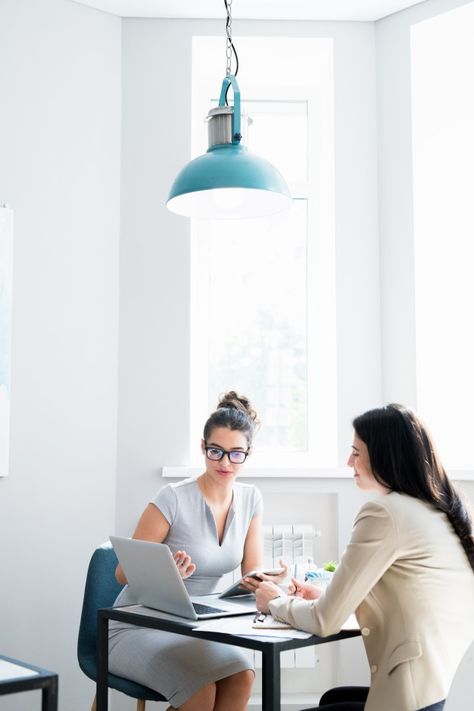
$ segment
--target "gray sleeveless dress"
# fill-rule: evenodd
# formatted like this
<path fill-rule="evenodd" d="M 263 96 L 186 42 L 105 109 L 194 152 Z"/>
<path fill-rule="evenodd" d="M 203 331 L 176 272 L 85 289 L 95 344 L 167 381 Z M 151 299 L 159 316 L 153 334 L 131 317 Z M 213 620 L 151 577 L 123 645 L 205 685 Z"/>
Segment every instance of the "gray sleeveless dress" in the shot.
<path fill-rule="evenodd" d="M 244 670 L 253 669 L 250 653 L 246 650 L 157 630 L 146 629 L 111 621 L 109 639 L 109 671 L 140 683 L 163 694 L 172 706 L 179 707 L 203 686 Z M 190 595 L 202 595 L 215 591 L 222 575 L 235 569 L 242 562 L 245 539 L 252 518 L 263 511 L 261 493 L 252 485 L 235 483 L 233 487 L 233 501 L 227 517 L 222 543 L 219 544 L 214 517 L 199 488 L 196 479 L 187 479 L 178 483 L 167 485 L 161 489 L 151 502 L 159 508 L 171 526 L 166 542 L 173 554 L 178 550 L 186 550 L 197 567 L 196 572 L 184 581 Z M 113 604 L 122 606 L 137 603 L 126 585 Z"/>

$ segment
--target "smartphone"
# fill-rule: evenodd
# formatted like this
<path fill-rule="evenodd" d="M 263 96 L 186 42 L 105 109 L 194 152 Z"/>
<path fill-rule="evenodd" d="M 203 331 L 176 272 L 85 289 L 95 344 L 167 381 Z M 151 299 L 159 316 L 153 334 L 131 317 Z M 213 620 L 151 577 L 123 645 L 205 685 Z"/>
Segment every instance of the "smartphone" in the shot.
<path fill-rule="evenodd" d="M 225 590 L 218 595 L 222 598 L 233 597 L 253 594 L 244 588 L 240 587 L 242 581 L 242 577 L 238 582 L 234 583 Z M 270 576 L 274 576 L 278 575 L 283 572 L 284 572 L 284 568 L 278 567 L 280 568 L 265 569 L 250 571 L 243 577 L 251 577 L 259 579 L 257 573 L 263 573 Z"/>
<path fill-rule="evenodd" d="M 244 576 L 245 578 L 250 577 L 257 578 L 255 579 L 260 579 L 258 575 L 258 573 L 263 573 L 263 574 L 271 576 L 278 575 L 284 572 L 284 568 L 279 567 L 279 568 L 268 569 L 264 569 L 256 571 L 252 571 L 248 573 Z"/>

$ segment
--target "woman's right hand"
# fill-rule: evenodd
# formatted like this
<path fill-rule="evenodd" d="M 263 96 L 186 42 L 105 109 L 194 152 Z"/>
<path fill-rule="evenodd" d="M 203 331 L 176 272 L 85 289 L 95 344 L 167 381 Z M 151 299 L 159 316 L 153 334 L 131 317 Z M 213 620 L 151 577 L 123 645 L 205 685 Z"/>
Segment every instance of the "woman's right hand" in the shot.
<path fill-rule="evenodd" d="M 300 581 L 295 578 L 291 578 L 291 582 L 288 586 L 288 595 L 301 598 L 307 600 L 315 600 L 321 598 L 321 591 L 316 587 L 310 583 Z"/>
<path fill-rule="evenodd" d="M 196 565 L 191 562 L 191 557 L 184 551 L 177 551 L 174 555 L 174 559 L 179 572 L 181 577 L 185 579 L 192 575 L 196 569 Z"/>
<path fill-rule="evenodd" d="M 246 589 L 250 592 L 256 592 L 261 582 L 270 582 L 278 585 L 284 582 L 288 574 L 288 566 L 284 560 L 280 559 L 280 566 L 282 570 L 281 573 L 269 575 L 261 571 L 257 571 L 252 577 L 243 576 L 240 588 Z"/>
<path fill-rule="evenodd" d="M 274 583 L 274 584 L 278 585 L 282 583 L 286 580 L 288 573 L 288 565 L 284 560 L 280 559 L 279 563 L 281 568 L 282 568 L 282 572 L 276 575 L 267 575 L 264 573 L 258 573 L 260 580 Z"/>

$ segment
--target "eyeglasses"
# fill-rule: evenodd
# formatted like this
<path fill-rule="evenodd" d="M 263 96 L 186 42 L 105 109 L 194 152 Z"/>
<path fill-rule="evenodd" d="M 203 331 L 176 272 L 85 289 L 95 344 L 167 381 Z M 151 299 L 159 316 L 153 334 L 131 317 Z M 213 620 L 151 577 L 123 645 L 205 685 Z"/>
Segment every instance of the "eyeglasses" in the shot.
<path fill-rule="evenodd" d="M 214 447 L 210 447 L 206 446 L 205 451 L 207 458 L 212 461 L 221 461 L 226 454 L 230 462 L 235 464 L 239 464 L 243 463 L 249 454 L 249 450 L 245 451 L 233 450 L 228 451 L 220 448 Z"/>

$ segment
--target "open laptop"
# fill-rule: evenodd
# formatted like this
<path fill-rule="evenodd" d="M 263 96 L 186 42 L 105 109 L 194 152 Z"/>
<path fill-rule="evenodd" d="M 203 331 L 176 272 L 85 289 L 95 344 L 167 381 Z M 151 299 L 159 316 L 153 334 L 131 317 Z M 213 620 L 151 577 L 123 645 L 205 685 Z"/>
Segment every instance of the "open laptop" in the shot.
<path fill-rule="evenodd" d="M 257 612 L 254 596 L 246 596 L 240 600 L 225 600 L 214 595 L 190 596 L 179 573 L 171 552 L 167 545 L 148 541 L 113 536 L 109 537 L 129 584 L 131 590 L 137 601 L 144 606 L 190 619 L 195 620 L 246 614 Z"/>

